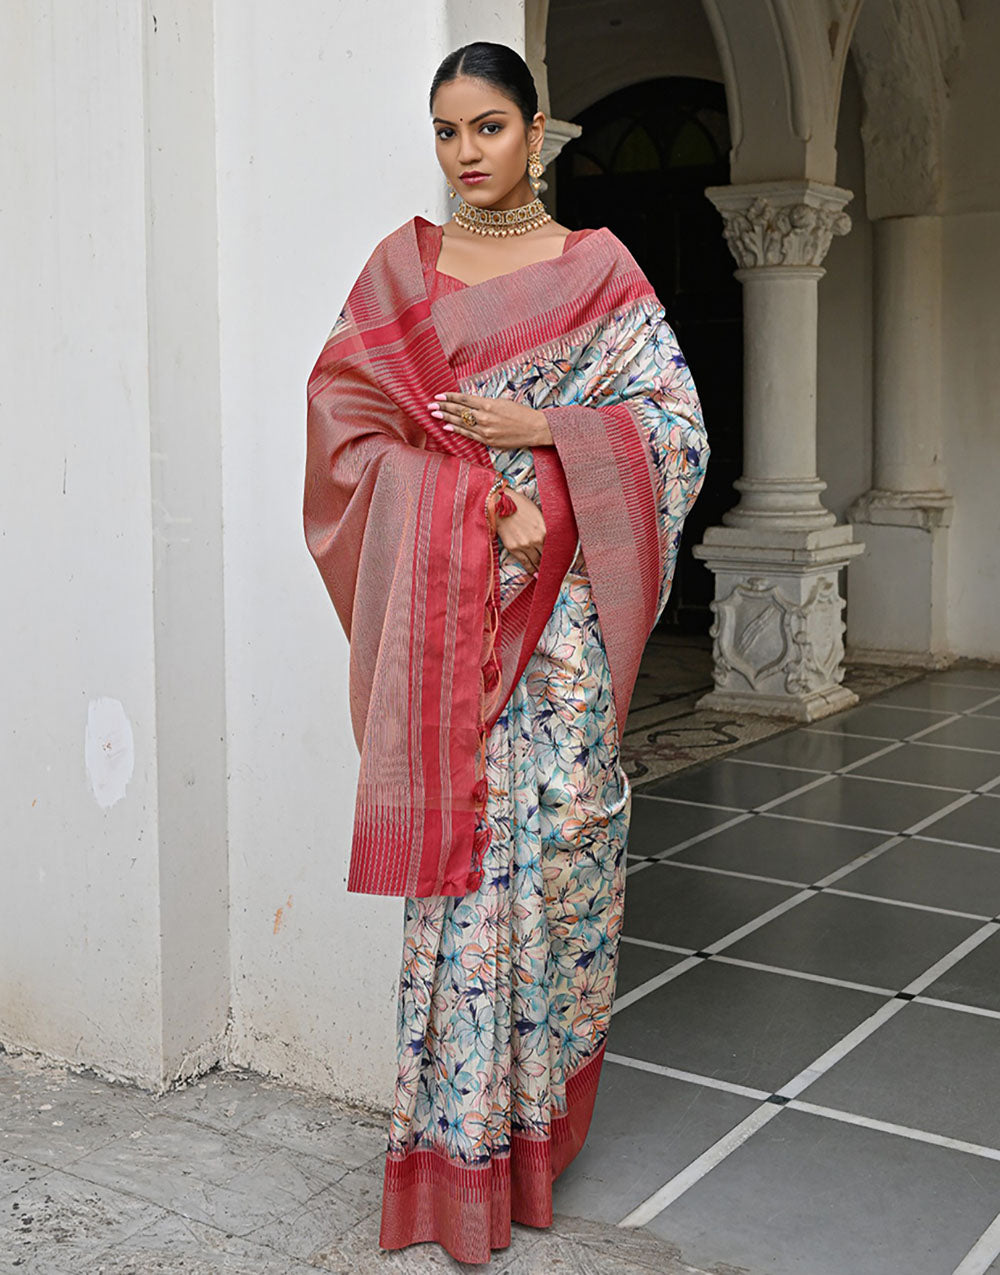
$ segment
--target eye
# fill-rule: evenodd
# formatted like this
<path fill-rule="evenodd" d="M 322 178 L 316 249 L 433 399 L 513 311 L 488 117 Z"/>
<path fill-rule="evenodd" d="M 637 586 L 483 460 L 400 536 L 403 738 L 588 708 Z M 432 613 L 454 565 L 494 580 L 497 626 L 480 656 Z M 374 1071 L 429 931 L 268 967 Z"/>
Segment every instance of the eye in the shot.
<path fill-rule="evenodd" d="M 443 139 L 441 140 L 446 140 L 445 134 L 451 134 L 453 130 L 447 127 L 443 127 L 443 128 L 436 130 L 437 137 Z"/>
<path fill-rule="evenodd" d="M 492 121 L 484 124 L 483 127 L 484 129 L 493 128 L 497 129 L 498 131 L 502 129 L 503 125 L 496 121 Z"/>

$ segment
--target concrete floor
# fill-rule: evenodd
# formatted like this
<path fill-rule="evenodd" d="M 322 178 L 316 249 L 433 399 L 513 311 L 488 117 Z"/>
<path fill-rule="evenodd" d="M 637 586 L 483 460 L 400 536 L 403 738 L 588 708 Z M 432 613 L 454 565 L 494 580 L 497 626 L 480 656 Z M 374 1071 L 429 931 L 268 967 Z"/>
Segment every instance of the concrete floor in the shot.
<path fill-rule="evenodd" d="M 158 1097 L 95 1075 L 0 1052 L 0 1273 L 13 1275 L 298 1275 L 489 1270 L 497 1275 L 704 1275 L 676 1258 L 672 1246 L 644 1231 L 624 1232 L 604 1223 L 560 1217 L 547 1233 L 516 1227 L 512 1245 L 486 1268 L 461 1266 L 432 1244 L 384 1254 L 377 1247 L 385 1134 L 383 1121 L 245 1071 L 214 1071 L 193 1084 Z"/>
<path fill-rule="evenodd" d="M 622 958 L 608 1054 L 588 1143 L 554 1188 L 558 1222 L 550 1233 L 516 1228 L 513 1244 L 487 1268 L 501 1275 L 705 1275 L 1000 1275 L 1000 670 L 965 666 L 897 686 L 846 712 L 635 787 Z M 431 1245 L 384 1255 L 377 1250 L 384 1122 L 245 1072 L 218 1072 L 162 1097 L 0 1052 L 0 1274 L 187 1275 L 466 1270 Z"/>

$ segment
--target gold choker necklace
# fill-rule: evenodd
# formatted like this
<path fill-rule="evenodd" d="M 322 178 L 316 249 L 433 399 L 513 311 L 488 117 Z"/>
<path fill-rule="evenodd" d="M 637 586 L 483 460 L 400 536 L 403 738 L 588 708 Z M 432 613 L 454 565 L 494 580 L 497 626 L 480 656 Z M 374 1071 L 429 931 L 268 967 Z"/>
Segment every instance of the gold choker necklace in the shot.
<path fill-rule="evenodd" d="M 520 235 L 539 227 L 552 219 L 541 200 L 536 197 L 527 204 L 511 209 L 498 210 L 477 208 L 463 199 L 453 215 L 453 220 L 461 226 L 475 233 L 494 236 Z"/>

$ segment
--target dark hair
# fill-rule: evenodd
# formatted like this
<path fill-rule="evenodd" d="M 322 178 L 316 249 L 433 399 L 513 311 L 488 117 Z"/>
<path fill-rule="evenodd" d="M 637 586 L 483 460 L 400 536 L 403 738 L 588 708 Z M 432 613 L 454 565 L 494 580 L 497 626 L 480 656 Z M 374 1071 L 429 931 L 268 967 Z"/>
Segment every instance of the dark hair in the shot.
<path fill-rule="evenodd" d="M 439 87 L 463 75 L 482 80 L 498 89 L 518 106 L 526 126 L 530 126 L 538 109 L 537 90 L 531 73 L 524 59 L 513 49 L 503 44 L 484 41 L 478 41 L 460 47 L 446 56 L 435 73 L 429 95 L 430 109 L 432 113 L 434 97 Z"/>

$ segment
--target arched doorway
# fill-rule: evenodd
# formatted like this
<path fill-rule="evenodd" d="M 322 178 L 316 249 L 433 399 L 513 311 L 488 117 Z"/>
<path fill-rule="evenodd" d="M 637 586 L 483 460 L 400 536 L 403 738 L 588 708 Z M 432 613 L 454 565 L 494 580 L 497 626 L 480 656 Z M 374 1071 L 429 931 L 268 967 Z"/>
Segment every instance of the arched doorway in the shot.
<path fill-rule="evenodd" d="M 732 484 L 742 471 L 742 298 L 718 214 L 704 195 L 705 187 L 729 183 L 729 132 L 724 87 L 713 81 L 684 77 L 663 77 L 636 83 L 610 94 L 574 117 L 584 132 L 566 145 L 556 160 L 556 202 L 558 219 L 571 228 L 606 225 L 629 247 L 656 289 L 691 367 L 703 403 L 712 451 L 705 487 L 687 521 L 674 586 L 659 627 L 682 633 L 706 633 L 711 621 L 709 604 L 715 592 L 712 575 L 688 550 L 702 540 L 705 528 L 718 523 L 737 498 Z"/>

